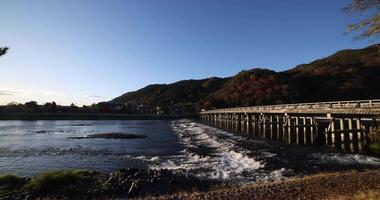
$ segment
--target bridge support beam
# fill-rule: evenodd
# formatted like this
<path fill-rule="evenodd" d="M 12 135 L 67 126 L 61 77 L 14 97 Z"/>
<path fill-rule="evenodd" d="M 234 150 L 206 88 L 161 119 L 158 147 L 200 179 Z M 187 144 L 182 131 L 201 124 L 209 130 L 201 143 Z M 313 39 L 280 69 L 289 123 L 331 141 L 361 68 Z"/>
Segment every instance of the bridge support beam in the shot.
<path fill-rule="evenodd" d="M 251 131 L 252 120 L 250 114 L 245 113 L 247 114 L 245 114 L 246 124 L 246 131 L 247 135 L 250 135 Z"/>
<path fill-rule="evenodd" d="M 288 125 L 287 123 L 288 128 L 287 137 L 287 143 L 290 144 L 292 143 L 292 117 L 290 116 L 289 115 L 287 119 Z"/>
<path fill-rule="evenodd" d="M 340 142 L 341 148 L 345 151 L 346 151 L 345 144 L 345 131 L 344 133 L 345 128 L 344 123 L 345 125 L 344 120 L 345 119 L 341 118 L 339 119 L 340 129 L 340 139 L 339 144 Z"/>
<path fill-rule="evenodd" d="M 374 101 L 359 101 L 355 103 L 349 102 L 345 103 L 327 102 L 323 103 L 283 105 L 242 108 L 234 108 L 200 112 L 199 117 L 202 123 L 236 132 L 241 132 L 251 136 L 275 140 L 280 140 L 286 143 L 306 144 L 315 144 L 326 145 L 336 147 L 348 152 L 361 152 L 365 150 L 370 142 L 374 140 L 380 140 L 379 131 L 380 127 L 379 123 L 380 115 L 380 100 Z"/>
<path fill-rule="evenodd" d="M 254 137 L 257 136 L 257 119 L 256 114 L 253 114 L 252 117 L 252 134 Z"/>
<path fill-rule="evenodd" d="M 306 117 L 302 117 L 303 131 L 303 144 L 306 145 L 307 143 L 307 126 Z"/>

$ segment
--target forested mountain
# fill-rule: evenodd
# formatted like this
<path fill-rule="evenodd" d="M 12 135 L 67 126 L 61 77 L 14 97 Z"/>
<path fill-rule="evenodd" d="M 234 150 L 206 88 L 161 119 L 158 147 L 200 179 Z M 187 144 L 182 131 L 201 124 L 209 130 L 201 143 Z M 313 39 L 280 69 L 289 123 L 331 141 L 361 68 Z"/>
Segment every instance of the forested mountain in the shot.
<path fill-rule="evenodd" d="M 132 92 L 125 93 L 121 96 L 114 99 L 110 102 L 117 103 L 128 103 L 135 106 L 144 105 L 153 108 L 157 106 L 162 107 L 165 111 L 169 109 L 166 107 L 175 106 L 180 107 L 186 104 L 188 110 L 191 111 L 195 109 L 199 109 L 197 106 L 200 100 L 205 98 L 215 91 L 219 90 L 222 86 L 229 78 L 219 78 L 213 77 L 208 79 L 196 80 L 185 80 L 170 84 L 156 84 L 147 86 L 139 90 Z"/>
<path fill-rule="evenodd" d="M 351 50 L 342 50 L 328 57 L 314 61 L 308 64 L 302 64 L 286 71 L 280 72 L 276 72 L 271 70 L 258 68 L 242 71 L 236 75 L 228 78 L 212 78 L 200 80 L 189 80 L 181 81 L 171 84 L 150 85 L 137 91 L 127 93 L 112 100 L 112 102 L 141 104 L 143 105 L 167 107 L 176 106 L 185 104 L 192 107 L 190 110 L 198 110 L 202 108 L 208 109 L 212 108 L 256 105 L 305 102 L 339 100 L 357 99 L 380 98 L 380 44 L 376 44 L 363 49 Z"/>

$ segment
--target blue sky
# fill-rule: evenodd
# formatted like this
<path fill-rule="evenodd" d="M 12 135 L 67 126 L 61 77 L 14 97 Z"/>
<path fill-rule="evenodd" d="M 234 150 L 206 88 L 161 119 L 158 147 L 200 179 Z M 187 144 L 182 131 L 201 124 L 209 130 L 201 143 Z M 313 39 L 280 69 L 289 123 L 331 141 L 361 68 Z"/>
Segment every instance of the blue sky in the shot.
<path fill-rule="evenodd" d="M 8 45 L 11 49 L 8 54 L 0 58 L 0 104 L 5 104 L 12 101 L 21 102 L 36 100 L 41 103 L 54 100 L 58 103 L 67 105 L 73 102 L 79 105 L 109 100 L 126 92 L 138 89 L 152 83 L 170 83 L 184 79 L 198 79 L 213 76 L 225 77 L 233 75 L 242 70 L 257 67 L 263 67 L 280 71 L 327 56 L 341 49 L 350 48 L 362 48 L 375 42 L 368 40 L 353 40 L 353 35 L 344 34 L 346 24 L 354 22 L 359 18 L 342 13 L 341 8 L 348 4 L 350 0 L 291 0 L 287 1 L 269 0 L 228 0 L 102 0 L 1 0 L 0 5 L 0 46 Z"/>

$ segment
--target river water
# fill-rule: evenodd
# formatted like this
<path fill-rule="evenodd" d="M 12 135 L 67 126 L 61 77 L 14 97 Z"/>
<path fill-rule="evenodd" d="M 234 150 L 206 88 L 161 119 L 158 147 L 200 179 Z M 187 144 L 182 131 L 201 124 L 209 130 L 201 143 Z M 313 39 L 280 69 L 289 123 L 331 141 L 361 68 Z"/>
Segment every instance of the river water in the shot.
<path fill-rule="evenodd" d="M 359 168 L 380 168 L 380 159 L 375 157 L 351 154 L 342 154 L 314 146 L 285 145 L 277 142 L 249 138 L 243 135 L 238 135 L 207 126 L 191 120 L 114 120 L 100 121 L 90 120 L 42 121 L 0 121 L 0 173 L 9 173 L 24 176 L 31 176 L 47 170 L 76 169 L 92 169 L 107 172 L 122 168 L 135 167 L 139 168 L 183 170 L 203 178 L 242 182 L 263 181 L 284 178 L 293 175 L 322 171 L 334 171 L 342 169 Z M 72 139 L 72 137 L 84 137 L 91 134 L 112 132 L 121 133 L 144 134 L 147 138 L 135 139 L 106 139 L 102 138 L 80 139 Z"/>

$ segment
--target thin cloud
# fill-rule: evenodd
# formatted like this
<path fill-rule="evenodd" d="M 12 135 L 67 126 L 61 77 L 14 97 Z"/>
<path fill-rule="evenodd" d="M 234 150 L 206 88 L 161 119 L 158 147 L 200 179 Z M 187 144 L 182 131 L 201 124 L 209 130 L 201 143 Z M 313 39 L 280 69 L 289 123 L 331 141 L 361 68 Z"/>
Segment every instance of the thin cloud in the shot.
<path fill-rule="evenodd" d="M 85 98 L 105 98 L 103 96 L 97 95 L 84 95 Z"/>
<path fill-rule="evenodd" d="M 11 96 L 16 95 L 19 93 L 17 91 L 7 90 L 0 90 L 0 95 L 5 96 Z"/>
<path fill-rule="evenodd" d="M 36 95 L 51 96 L 56 96 L 65 97 L 69 96 L 64 93 L 47 90 L 40 90 L 22 89 L 4 88 L 0 88 L 0 95 L 8 95 L 19 96 L 23 96 L 27 95 L 27 96 L 32 95 Z"/>
<path fill-rule="evenodd" d="M 46 90 L 34 89 L 16 88 L 18 89 L 12 88 L 0 88 L 0 105 L 3 105 L 13 101 L 18 102 L 25 102 L 33 100 L 41 104 L 47 102 L 54 101 L 61 105 L 70 105 L 71 103 L 75 103 L 78 105 L 89 105 L 100 101 L 106 98 L 106 97 L 99 95 L 94 94 L 82 95 L 71 95 L 58 91 Z"/>

